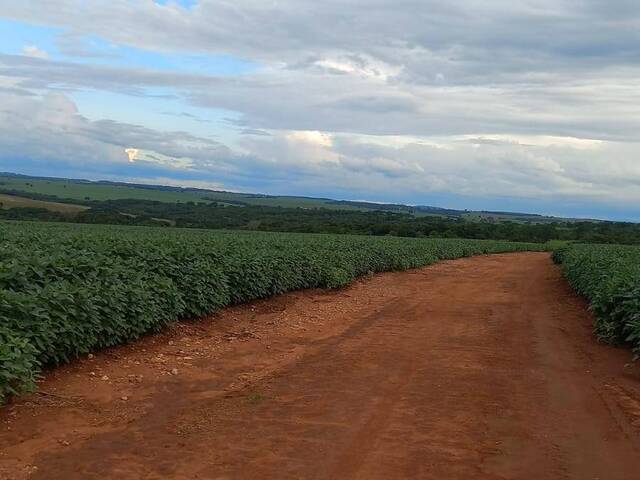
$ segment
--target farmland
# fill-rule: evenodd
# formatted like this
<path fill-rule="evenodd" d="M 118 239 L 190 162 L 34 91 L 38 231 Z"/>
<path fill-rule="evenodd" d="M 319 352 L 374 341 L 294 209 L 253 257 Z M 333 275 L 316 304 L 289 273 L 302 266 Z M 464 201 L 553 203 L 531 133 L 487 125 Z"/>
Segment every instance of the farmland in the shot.
<path fill-rule="evenodd" d="M 0 174 L 0 195 L 7 199 L 0 212 L 0 220 L 35 221 L 148 226 L 175 226 L 181 228 L 214 229 L 308 233 L 349 234 L 384 236 L 487 239 L 542 243 L 554 240 L 591 243 L 640 244 L 640 225 L 627 222 L 594 221 L 497 211 L 488 212 L 395 204 L 380 204 L 361 201 L 344 201 L 310 197 L 274 196 L 155 185 L 146 185 Z"/>
<path fill-rule="evenodd" d="M 0 424 L 8 429 L 0 441 L 0 478 L 27 479 L 109 478 L 123 470 L 122 479 L 198 477 L 202 469 L 234 478 L 312 477 L 312 471 L 331 467 L 329 478 L 407 478 L 416 465 L 433 472 L 433 478 L 450 478 L 453 465 L 463 478 L 555 478 L 571 471 L 569 478 L 583 478 L 583 472 L 623 480 L 640 466 L 627 432 L 634 432 L 640 419 L 635 406 L 640 400 L 640 373 L 627 348 L 613 349 L 604 342 L 640 349 L 640 246 L 554 243 L 550 244 L 481 240 L 258 232 L 58 223 L 0 222 L 0 396 L 6 404 L 0 410 Z M 339 447 L 326 456 L 306 455 L 298 446 L 319 435 Z M 593 320 L 571 287 L 590 302 Z M 488 452 L 494 465 L 476 475 Z M 281 458 L 267 457 L 275 441 Z M 450 437 L 456 439 L 456 459 L 451 459 Z M 513 412 L 507 419 L 495 420 L 495 412 Z M 560 455 L 548 455 L 549 438 Z M 599 425 L 606 425 L 610 432 L 604 442 Z M 413 435 L 421 440 L 409 443 L 396 441 Z M 523 468 L 521 448 L 532 461 Z M 511 452 L 503 444 L 527 445 Z M 353 456 L 366 458 L 361 464 L 350 463 Z M 208 453 L 190 446 L 206 444 Z M 493 477 L 493 468 L 506 474 Z"/>
<path fill-rule="evenodd" d="M 546 252 L 524 252 L 450 259 L 410 271 L 389 272 L 368 276 L 341 289 L 297 291 L 226 308 L 197 322 L 178 322 L 159 332 L 123 346 L 106 349 L 45 373 L 37 394 L 24 394 L 0 411 L 0 478 L 15 480 L 121 479 L 252 478 L 319 478 L 531 479 L 581 478 L 632 479 L 640 466 L 636 439 L 640 375 L 627 349 L 615 349 L 594 340 L 584 302 L 574 294 Z"/>
<path fill-rule="evenodd" d="M 45 195 L 73 201 L 99 201 L 124 199 L 153 201 L 171 203 L 179 203 L 196 202 L 209 203 L 213 201 L 261 206 L 291 208 L 322 208 L 342 210 L 368 210 L 358 205 L 351 205 L 347 202 L 337 202 L 327 199 L 290 196 L 276 196 L 209 190 L 203 189 L 105 182 L 94 182 L 70 179 L 46 178 L 6 175 L 0 175 L 0 187 L 6 191 L 18 191 L 33 194 Z"/>
<path fill-rule="evenodd" d="M 490 212 L 454 209 L 420 205 L 416 206 L 410 205 L 361 201 L 339 200 L 301 196 L 273 195 L 234 192 L 196 188 L 186 188 L 170 186 L 134 184 L 120 182 L 94 181 L 60 178 L 35 177 L 5 173 L 0 173 L 0 190 L 7 192 L 16 192 L 28 195 L 43 196 L 70 202 L 99 202 L 119 200 L 133 200 L 155 202 L 185 204 L 191 202 L 198 204 L 209 204 L 213 202 L 229 205 L 297 209 L 321 209 L 352 212 L 390 212 L 418 217 L 431 217 L 447 219 L 466 219 L 472 221 L 510 222 L 535 224 L 570 223 L 584 220 L 509 212 Z"/>
<path fill-rule="evenodd" d="M 327 478 L 409 478 L 414 470 L 428 468 L 432 478 L 561 478 L 584 478 L 584 474 L 623 480 L 640 466 L 628 434 L 640 420 L 634 406 L 640 397 L 637 365 L 627 366 L 631 353 L 596 342 L 590 316 L 563 276 L 591 302 L 597 336 L 612 343 L 629 343 L 637 349 L 639 247 L 555 243 L 555 267 L 545 244 L 476 240 L 255 232 L 51 223 L 0 222 L 0 391 L 9 404 L 0 409 L 0 423 L 8 429 L 0 441 L 0 478 L 17 479 L 109 478 L 122 471 L 121 478 L 197 478 L 203 471 L 232 478 L 313 478 L 313 472 L 328 469 Z M 324 456 L 299 448 L 313 437 L 332 444 Z M 549 455 L 550 440 L 559 454 Z M 609 429 L 605 442 L 600 425 Z"/>
<path fill-rule="evenodd" d="M 0 222 L 0 379 L 0 392 L 3 397 L 31 388 L 40 367 L 63 363 L 91 351 L 131 341 L 146 333 L 160 330 L 176 320 L 206 315 L 223 307 L 298 289 L 341 287 L 364 275 L 381 271 L 410 269 L 442 260 L 479 254 L 546 249 L 546 245 L 483 240 L 435 239 L 407 239 L 388 237 L 260 233 L 155 228 Z M 611 343 L 632 345 L 637 354 L 640 350 L 640 248 L 631 246 L 593 245 L 567 245 L 560 243 L 554 255 L 572 286 L 590 302 L 594 315 L 594 331 L 598 337 Z"/>
<path fill-rule="evenodd" d="M 630 344 L 637 355 L 640 354 L 640 248 L 633 246 L 605 245 L 571 245 L 557 250 L 554 254 L 554 259 L 561 264 L 566 277 L 575 290 L 589 300 L 594 316 L 594 330 L 597 336 L 604 341 L 616 344 Z"/>
<path fill-rule="evenodd" d="M 377 238 L 373 237 L 224 232 L 216 233 L 194 230 L 51 224 L 3 223 L 0 227 L 0 305 L 2 360 L 0 367 L 3 396 L 30 386 L 40 366 L 61 363 L 93 350 L 133 340 L 148 332 L 157 331 L 180 318 L 197 317 L 227 306 L 292 290 L 314 287 L 341 287 L 366 274 L 390 270 L 403 270 L 449 259 L 479 254 L 540 249 L 540 245 L 478 240 Z"/>
<path fill-rule="evenodd" d="M 44 209 L 65 214 L 74 214 L 90 208 L 85 206 L 66 203 L 53 202 L 43 201 L 11 195 L 0 194 L 0 208 L 4 209 L 19 208 L 33 208 Z"/>

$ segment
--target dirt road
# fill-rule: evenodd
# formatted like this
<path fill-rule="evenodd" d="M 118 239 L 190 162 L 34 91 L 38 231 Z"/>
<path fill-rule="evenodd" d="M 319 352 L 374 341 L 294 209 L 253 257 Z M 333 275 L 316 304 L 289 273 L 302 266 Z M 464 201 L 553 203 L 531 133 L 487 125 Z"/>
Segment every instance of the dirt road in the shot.
<path fill-rule="evenodd" d="M 40 386 L 42 393 L 24 396 L 0 411 L 0 479 L 406 479 L 573 479 L 630 480 L 640 478 L 640 374 L 638 366 L 626 366 L 631 352 L 598 344 L 593 338 L 584 302 L 573 294 L 546 253 L 491 255 L 445 262 L 415 271 L 377 275 L 343 290 L 298 292 L 226 310 L 200 322 L 184 323 L 169 331 L 50 372 Z"/>

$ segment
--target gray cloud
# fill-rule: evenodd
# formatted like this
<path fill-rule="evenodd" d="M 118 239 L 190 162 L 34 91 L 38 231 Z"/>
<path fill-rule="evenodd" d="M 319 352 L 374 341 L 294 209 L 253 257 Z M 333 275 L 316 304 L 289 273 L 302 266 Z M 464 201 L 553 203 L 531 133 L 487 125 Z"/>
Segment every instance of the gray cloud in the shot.
<path fill-rule="evenodd" d="M 200 117 L 196 115 L 186 112 L 177 112 L 163 111 L 165 112 L 160 112 L 164 115 L 172 116 L 177 117 L 185 117 L 200 123 L 211 123 L 211 121 Z"/>
<path fill-rule="evenodd" d="M 166 97 L 180 98 L 197 106 L 230 110 L 240 113 L 239 123 L 244 127 L 255 129 L 315 130 L 383 135 L 450 135 L 491 133 L 528 133 L 614 140 L 634 140 L 640 125 L 640 94 L 635 81 L 640 69 L 630 68 L 598 72 L 582 77 L 556 77 L 546 85 L 514 84 L 457 86 L 407 84 L 356 74 L 336 76 L 305 71 L 271 70 L 240 78 L 171 72 L 47 60 L 0 54 L 0 75 L 17 81 L 16 89 L 96 89 L 137 96 L 158 96 L 148 90 L 160 87 L 168 90 Z"/>
<path fill-rule="evenodd" d="M 356 58 L 364 55 L 392 64 L 420 67 L 428 56 L 453 66 L 463 62 L 474 63 L 485 72 L 508 70 L 539 70 L 547 62 L 559 66 L 562 58 L 574 64 L 586 58 L 604 65 L 626 64 L 629 58 L 638 58 L 640 33 L 635 22 L 640 16 L 640 6 L 632 0 L 611 0 L 605 4 L 599 0 L 537 0 L 518 2 L 503 0 L 448 2 L 440 0 L 349 0 L 327 0 L 322 2 L 293 0 L 270 2 L 247 0 L 240 3 L 230 0 L 202 0 L 190 9 L 138 0 L 87 0 L 80 9 L 75 0 L 58 0 L 54 10 L 46 0 L 22 2 L 3 0 L 0 4 L 5 17 L 63 27 L 68 35 L 96 35 L 114 42 L 159 51 L 176 51 L 228 53 L 262 61 L 295 63 L 311 57 L 322 58 L 339 54 Z M 167 32 L 171 32 L 171 41 L 167 41 Z"/>

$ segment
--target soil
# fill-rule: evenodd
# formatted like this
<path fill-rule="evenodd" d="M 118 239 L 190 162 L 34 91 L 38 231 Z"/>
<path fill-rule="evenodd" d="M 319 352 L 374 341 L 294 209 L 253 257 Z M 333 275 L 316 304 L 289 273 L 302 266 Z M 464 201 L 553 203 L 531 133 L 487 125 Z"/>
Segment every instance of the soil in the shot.
<path fill-rule="evenodd" d="M 412 271 L 376 275 L 337 291 L 300 291 L 223 310 L 200 321 L 181 322 L 162 334 L 152 335 L 130 345 L 111 349 L 46 372 L 37 393 L 22 396 L 0 410 L 0 479 L 173 479 L 530 479 L 630 480 L 640 478 L 640 366 L 631 362 L 630 350 L 599 344 L 591 333 L 591 319 L 584 301 L 574 294 L 546 253 L 525 253 L 475 257 L 445 262 Z"/>

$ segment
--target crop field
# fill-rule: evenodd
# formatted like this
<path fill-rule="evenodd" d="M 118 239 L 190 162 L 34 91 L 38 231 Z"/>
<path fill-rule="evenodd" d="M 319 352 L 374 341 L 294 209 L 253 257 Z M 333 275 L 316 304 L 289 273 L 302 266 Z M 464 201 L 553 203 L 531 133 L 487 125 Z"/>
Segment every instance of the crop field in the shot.
<path fill-rule="evenodd" d="M 572 286 L 589 301 L 594 317 L 594 331 L 599 338 L 605 341 L 617 344 L 627 343 L 632 345 L 636 354 L 640 354 L 640 247 L 613 245 L 571 245 L 557 249 L 554 255 L 554 261 L 561 263 L 564 274 Z"/>
<path fill-rule="evenodd" d="M 85 206 L 71 204 L 36 200 L 12 195 L 0 194 L 0 208 L 7 209 L 18 207 L 33 208 L 43 208 L 52 211 L 68 214 L 74 214 L 89 208 Z"/>
<path fill-rule="evenodd" d="M 204 315 L 225 306 L 292 290 L 313 287 L 340 287 L 367 273 L 412 268 L 438 261 L 479 254 L 540 249 L 539 245 L 495 241 L 383 238 L 347 236 L 191 231 L 167 229 L 50 224 L 0 223 L 0 392 L 5 395 L 30 387 L 40 366 L 64 362 L 92 350 L 129 341 L 181 318 Z"/>
<path fill-rule="evenodd" d="M 347 200 L 340 200 L 290 195 L 268 195 L 256 193 L 247 193 L 191 188 L 185 188 L 157 185 L 147 185 L 73 179 L 20 176 L 0 173 L 0 190 L 4 193 L 19 193 L 27 195 L 41 195 L 48 196 L 44 200 L 71 202 L 100 202 L 112 200 L 127 200 L 152 201 L 171 204 L 180 203 L 208 204 L 215 202 L 231 206 L 246 206 L 287 208 L 311 210 L 324 209 L 333 211 L 366 212 L 383 211 L 408 214 L 418 218 L 423 217 L 457 219 L 465 219 L 471 222 L 489 221 L 494 223 L 513 222 L 523 224 L 548 224 L 581 222 L 585 219 L 553 217 L 526 213 L 459 210 L 434 207 Z"/>
<path fill-rule="evenodd" d="M 608 245 L 511 243 L 501 241 L 255 232 L 53 223 L 0 222 L 0 396 L 4 404 L 0 409 L 0 479 L 110 478 L 120 471 L 122 479 L 219 477 L 240 478 L 310 478 L 329 465 L 331 478 L 411 478 L 415 472 L 435 471 L 433 478 L 478 477 L 478 465 L 489 451 L 503 478 L 632 478 L 640 465 L 631 432 L 640 424 L 640 373 L 627 348 L 615 348 L 596 340 L 591 329 L 608 342 L 631 344 L 638 353 L 640 248 Z M 300 448 L 312 438 L 330 439 L 320 457 L 316 449 Z M 591 302 L 592 319 L 576 290 Z M 533 463 L 522 464 L 523 450 Z M 502 445 L 521 445 L 513 453 Z"/>
<path fill-rule="evenodd" d="M 102 182 L 94 182 L 66 179 L 53 179 L 7 176 L 0 175 L 0 188 L 9 191 L 14 190 L 27 193 L 48 195 L 57 197 L 61 199 L 69 199 L 81 201 L 95 200 L 99 201 L 125 199 L 147 200 L 171 203 L 201 202 L 208 203 L 213 201 L 275 207 L 296 208 L 321 208 L 341 210 L 367 211 L 368 209 L 344 203 L 338 203 L 325 199 L 290 196 L 272 196 L 208 190 L 172 188 L 172 187 L 155 188 L 151 186 L 128 184 L 118 184 Z"/>

